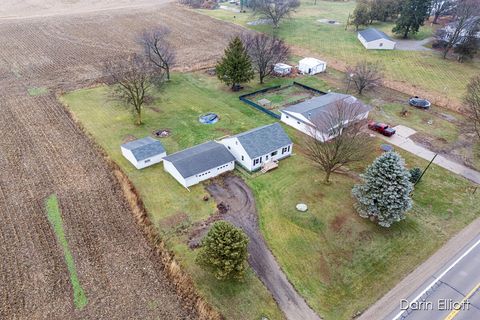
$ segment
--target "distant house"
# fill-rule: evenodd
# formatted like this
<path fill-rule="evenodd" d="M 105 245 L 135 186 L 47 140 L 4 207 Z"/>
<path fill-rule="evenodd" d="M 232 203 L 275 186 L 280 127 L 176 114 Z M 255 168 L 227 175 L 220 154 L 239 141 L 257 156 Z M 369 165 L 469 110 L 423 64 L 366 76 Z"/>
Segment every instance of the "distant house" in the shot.
<path fill-rule="evenodd" d="M 187 188 L 200 182 L 217 176 L 228 171 L 234 170 L 234 165 L 235 159 L 224 145 L 213 141 L 211 141 L 186 149 L 168 156 L 164 158 L 164 169 L 169 173 L 182 185 Z"/>
<path fill-rule="evenodd" d="M 323 72 L 326 70 L 327 64 L 326 62 L 315 58 L 307 57 L 308 58 L 301 59 L 299 62 L 298 68 L 301 73 L 305 74 L 312 75 Z"/>
<path fill-rule="evenodd" d="M 333 128 L 325 127 L 318 127 L 318 123 L 322 123 L 322 119 L 328 119 L 329 115 L 336 111 L 340 102 L 350 106 L 357 108 L 355 115 L 355 119 L 346 119 L 347 122 L 362 120 L 367 118 L 371 108 L 361 102 L 356 98 L 349 95 L 332 92 L 324 95 L 313 98 L 280 110 L 281 114 L 281 121 L 304 133 L 324 142 L 336 137 L 332 132 Z"/>
<path fill-rule="evenodd" d="M 121 145 L 121 151 L 124 157 L 132 163 L 137 169 L 141 169 L 152 165 L 161 162 L 166 155 L 166 151 L 160 141 L 156 140 L 151 137 L 146 137 L 141 139 L 135 140 Z"/>
<path fill-rule="evenodd" d="M 250 171 L 254 171 L 262 168 L 265 164 L 276 161 L 291 155 L 293 144 L 287 134 L 279 123 L 264 126 L 230 137 L 224 139 L 220 142 L 225 145 L 235 158 L 240 165 Z"/>
<path fill-rule="evenodd" d="M 283 76 L 291 74 L 292 66 L 282 63 L 278 63 L 274 65 L 274 69 L 273 70 L 275 74 Z"/>
<path fill-rule="evenodd" d="M 396 42 L 394 41 L 387 35 L 385 33 L 374 28 L 370 28 L 365 30 L 359 31 L 357 36 L 358 40 L 363 44 L 363 46 L 367 49 L 393 50 L 395 48 Z"/>
<path fill-rule="evenodd" d="M 469 19 L 464 22 L 464 27 L 460 31 L 457 37 L 457 41 L 452 45 L 455 47 L 461 44 L 467 40 L 470 36 L 476 39 L 480 46 L 480 16 L 476 16 Z M 453 35 L 456 30 L 458 26 L 459 21 L 455 21 L 448 24 L 443 28 L 437 31 L 437 39 L 445 43 L 452 39 Z"/>

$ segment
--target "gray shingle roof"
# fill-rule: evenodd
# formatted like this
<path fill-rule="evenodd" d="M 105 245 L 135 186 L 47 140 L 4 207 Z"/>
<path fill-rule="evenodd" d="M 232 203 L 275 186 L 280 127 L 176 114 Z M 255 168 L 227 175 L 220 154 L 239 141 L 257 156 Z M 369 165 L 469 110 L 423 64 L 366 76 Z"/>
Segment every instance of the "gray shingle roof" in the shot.
<path fill-rule="evenodd" d="M 165 157 L 164 160 L 172 163 L 181 175 L 185 178 L 187 178 L 195 175 L 226 164 L 235 160 L 233 156 L 224 145 L 218 143 L 213 141 L 208 141 L 208 142 L 183 150 Z"/>
<path fill-rule="evenodd" d="M 374 41 L 380 39 L 386 39 L 392 41 L 393 41 L 390 37 L 383 32 L 378 30 L 374 28 L 369 28 L 358 32 L 367 42 Z"/>
<path fill-rule="evenodd" d="M 350 105 L 355 105 L 359 109 L 354 111 L 356 114 L 366 112 L 372 109 L 370 106 L 364 104 L 356 98 L 352 96 L 344 94 L 331 92 L 330 93 L 307 100 L 295 105 L 290 106 L 280 111 L 291 115 L 291 113 L 298 113 L 307 119 L 315 119 L 317 124 L 322 122 L 328 118 L 326 116 L 335 111 L 338 102 L 343 100 Z M 305 122 L 304 120 L 298 119 L 300 121 Z"/>
<path fill-rule="evenodd" d="M 283 147 L 293 143 L 279 123 L 275 123 L 270 125 L 264 126 L 239 134 L 235 136 L 240 142 L 251 159 L 270 153 Z"/>
<path fill-rule="evenodd" d="M 146 137 L 141 139 L 136 140 L 123 144 L 122 143 L 122 147 L 131 151 L 137 161 L 141 161 L 157 155 L 161 154 L 165 152 L 164 148 L 160 141 L 156 140 L 151 137 Z"/>

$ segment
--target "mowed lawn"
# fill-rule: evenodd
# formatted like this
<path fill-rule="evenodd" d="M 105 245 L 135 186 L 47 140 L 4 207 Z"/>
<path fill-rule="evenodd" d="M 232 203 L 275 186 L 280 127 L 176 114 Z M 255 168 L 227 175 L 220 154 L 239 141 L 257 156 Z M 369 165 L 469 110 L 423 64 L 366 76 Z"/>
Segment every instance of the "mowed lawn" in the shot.
<path fill-rule="evenodd" d="M 302 135 L 290 128 L 286 128 L 295 143 L 293 156 L 281 162 L 279 168 L 267 174 L 251 176 L 238 172 L 254 190 L 260 217 L 261 229 L 272 251 L 290 280 L 313 308 L 325 319 L 350 319 L 353 314 L 366 308 L 437 249 L 444 242 L 479 215 L 478 197 L 471 194 L 470 183 L 434 165 L 414 192 L 415 206 L 407 220 L 397 224 L 392 229 L 384 229 L 358 217 L 354 211 L 350 191 L 356 180 L 350 176 L 335 174 L 331 185 L 321 184 L 323 175 L 302 153 Z M 192 223 L 206 218 L 215 211 L 214 202 L 201 200 L 206 193 L 202 185 L 194 186 L 189 193 L 164 171 L 161 165 L 138 171 L 121 156 L 119 146 L 127 135 L 142 137 L 157 129 L 169 128 L 173 136 L 162 140 L 169 153 L 208 140 L 274 122 L 275 120 L 240 102 L 237 93 L 231 93 L 214 78 L 202 73 L 174 74 L 172 81 L 165 86 L 145 113 L 145 125 L 134 127 L 129 111 L 111 100 L 106 86 L 69 93 L 62 98 L 76 117 L 113 160 L 119 164 L 139 190 L 151 217 L 178 256 L 181 263 L 194 279 L 199 290 L 229 319 L 258 319 L 263 315 L 271 319 L 280 319 L 281 315 L 272 298 L 251 270 L 244 283 L 220 283 L 196 266 L 194 262 L 195 253 L 186 246 L 186 231 Z M 217 112 L 222 119 L 216 124 L 209 126 L 198 124 L 197 117 L 204 112 Z M 326 91 L 327 87 L 314 76 L 297 80 Z M 426 166 L 426 162 L 403 153 L 409 166 Z M 370 158 L 352 168 L 359 173 L 380 151 L 376 150 Z M 310 207 L 307 213 L 296 212 L 295 205 L 302 201 Z M 264 86 L 287 83 L 288 79 L 275 79 Z M 255 82 L 242 93 L 259 87 Z"/>
<path fill-rule="evenodd" d="M 352 26 L 345 32 L 345 25 L 349 13 L 353 13 L 355 1 L 344 2 L 326 1 L 319 0 L 315 6 L 312 0 L 302 0 L 300 8 L 293 14 L 292 18 L 283 22 L 275 34 L 292 45 L 310 50 L 331 63 L 350 64 L 363 60 L 379 63 L 384 71 L 386 79 L 391 79 L 408 85 L 412 85 L 419 89 L 419 95 L 423 91 L 428 91 L 439 97 L 459 102 L 465 93 L 465 86 L 473 76 L 480 73 L 480 62 L 459 63 L 453 60 L 443 60 L 438 52 L 426 51 L 419 52 L 394 50 L 395 51 L 366 50 L 357 39 L 357 34 Z M 215 10 L 197 10 L 203 13 L 216 18 L 238 24 L 261 32 L 272 33 L 272 27 L 268 25 L 247 25 L 247 23 L 258 19 L 249 12 L 240 14 L 221 9 Z M 427 23 L 414 38 L 419 39 L 429 38 L 432 34 L 432 27 Z M 393 23 L 379 23 L 372 26 L 391 34 Z M 340 25 L 332 25 L 317 21 L 321 19 L 333 19 L 341 23 Z"/>

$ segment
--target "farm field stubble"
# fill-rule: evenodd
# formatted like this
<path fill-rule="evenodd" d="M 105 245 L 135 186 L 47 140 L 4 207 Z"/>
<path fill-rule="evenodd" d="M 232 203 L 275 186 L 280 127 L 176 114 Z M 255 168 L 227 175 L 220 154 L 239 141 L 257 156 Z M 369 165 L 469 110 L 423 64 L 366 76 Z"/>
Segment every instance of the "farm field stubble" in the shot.
<path fill-rule="evenodd" d="M 165 276 L 160 259 L 149 245 L 136 223 L 118 182 L 103 158 L 57 100 L 55 94 L 94 83 L 100 79 L 103 60 L 123 58 L 128 53 L 139 50 L 134 39 L 143 29 L 158 25 L 170 25 L 179 63 L 183 69 L 211 65 L 221 53 L 230 36 L 236 28 L 172 5 L 146 10 L 136 9 L 108 11 L 78 15 L 13 19 L 0 19 L 0 111 L 0 257 L 0 292 L 8 294 L 0 294 L 0 319 L 52 318 L 57 319 L 115 319 L 136 318 L 187 319 L 194 318 L 194 314 L 184 308 L 184 304 Z M 57 243 L 54 232 L 45 212 L 44 201 L 51 193 L 58 196 L 66 236 L 75 261 L 78 277 L 88 298 L 88 304 L 81 310 L 75 310 L 71 285 L 61 246 Z"/>

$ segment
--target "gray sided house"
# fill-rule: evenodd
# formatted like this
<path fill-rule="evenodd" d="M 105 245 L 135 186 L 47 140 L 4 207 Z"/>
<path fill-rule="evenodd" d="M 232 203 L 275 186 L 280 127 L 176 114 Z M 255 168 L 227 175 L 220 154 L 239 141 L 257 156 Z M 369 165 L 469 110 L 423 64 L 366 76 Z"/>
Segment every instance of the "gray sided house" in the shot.
<path fill-rule="evenodd" d="M 124 157 L 132 163 L 137 169 L 141 169 L 152 165 L 161 162 L 166 155 L 166 151 L 160 141 L 156 140 L 151 137 L 146 137 L 144 138 L 135 140 L 121 145 L 121 151 Z"/>
<path fill-rule="evenodd" d="M 374 28 L 369 28 L 358 32 L 357 38 L 363 45 L 367 49 L 391 50 L 395 48 L 396 43 L 387 35 L 385 33 Z"/>
<path fill-rule="evenodd" d="M 235 159 L 223 144 L 212 141 L 211 141 L 177 152 L 164 158 L 164 170 L 169 173 L 183 186 L 187 188 L 200 182 L 217 176 L 228 171 L 234 171 Z"/>
<path fill-rule="evenodd" d="M 262 168 L 265 164 L 282 159 L 291 155 L 292 151 L 293 143 L 279 123 L 268 125 L 256 128 L 240 134 L 223 139 L 221 143 L 226 146 L 239 164 L 251 172 Z"/>
<path fill-rule="evenodd" d="M 346 114 L 353 119 L 345 119 L 345 123 L 362 120 L 367 118 L 371 107 L 364 104 L 356 98 L 350 95 L 331 92 L 327 94 L 309 99 L 295 105 L 290 106 L 281 110 L 281 121 L 308 135 L 314 137 L 318 140 L 324 142 L 334 138 L 335 136 L 332 132 L 333 128 L 340 124 L 335 124 L 331 123 L 338 113 L 338 105 L 342 104 L 343 106 L 355 108 L 354 112 Z"/>

